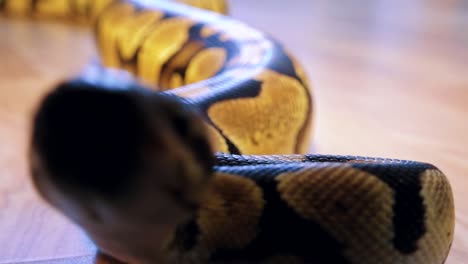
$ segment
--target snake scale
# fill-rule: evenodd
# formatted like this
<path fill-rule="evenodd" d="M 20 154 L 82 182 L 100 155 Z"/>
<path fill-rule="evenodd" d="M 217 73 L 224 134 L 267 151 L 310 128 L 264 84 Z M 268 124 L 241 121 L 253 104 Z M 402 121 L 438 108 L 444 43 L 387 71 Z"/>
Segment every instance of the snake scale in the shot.
<path fill-rule="evenodd" d="M 90 66 L 80 77 L 61 83 L 44 98 L 35 116 L 31 142 L 30 161 L 33 181 L 43 198 L 84 229 L 102 252 L 124 262 L 137 263 L 335 263 L 339 264 L 404 263 L 443 264 L 450 249 L 454 233 L 454 202 L 448 179 L 433 165 L 418 162 L 389 159 L 304 154 L 308 149 L 312 120 L 311 90 L 302 68 L 283 46 L 269 36 L 218 13 L 226 13 L 226 3 L 218 0 L 179 1 L 186 4 L 152 0 L 0 0 L 1 11 L 8 16 L 23 16 L 37 18 L 65 18 L 76 24 L 92 24 L 101 60 L 100 65 Z M 190 5 L 216 11 L 212 12 L 192 7 Z"/>

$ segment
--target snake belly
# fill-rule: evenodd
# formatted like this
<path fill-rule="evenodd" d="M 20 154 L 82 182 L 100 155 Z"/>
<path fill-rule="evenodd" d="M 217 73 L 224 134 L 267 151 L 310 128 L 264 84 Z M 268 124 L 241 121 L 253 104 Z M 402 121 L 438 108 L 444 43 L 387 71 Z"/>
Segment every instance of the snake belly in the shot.
<path fill-rule="evenodd" d="M 440 264 L 445 262 L 453 239 L 455 218 L 453 196 L 447 179 L 434 165 L 410 161 L 341 156 L 309 155 L 286 155 L 307 152 L 311 132 L 312 112 L 311 91 L 303 69 L 282 45 L 264 34 L 244 24 L 222 15 L 164 1 L 67 0 L 0 0 L 0 8 L 4 14 L 40 17 L 58 17 L 92 24 L 102 63 L 105 67 L 122 69 L 132 74 L 148 86 L 157 85 L 162 93 L 180 98 L 202 116 L 212 145 L 216 153 L 211 193 L 201 204 L 192 220 L 180 226 L 169 246 L 175 263 L 409 263 Z M 224 13 L 227 7 L 223 1 L 180 1 Z M 105 82 L 99 76 L 95 82 Z"/>

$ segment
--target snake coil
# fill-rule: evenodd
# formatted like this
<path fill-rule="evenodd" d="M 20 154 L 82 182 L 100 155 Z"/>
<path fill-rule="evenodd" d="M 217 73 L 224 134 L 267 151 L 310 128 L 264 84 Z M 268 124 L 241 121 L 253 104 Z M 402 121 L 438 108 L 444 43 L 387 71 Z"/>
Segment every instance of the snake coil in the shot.
<path fill-rule="evenodd" d="M 195 8 L 190 5 L 225 14 L 227 8 L 223 0 L 184 0 L 184 4 L 152 0 L 0 0 L 0 11 L 9 16 L 59 18 L 92 25 L 101 60 L 100 65 L 92 64 L 77 78 L 62 83 L 44 98 L 34 119 L 30 154 L 31 172 L 34 184 L 44 198 L 87 232 L 103 253 L 129 263 L 336 263 L 340 264 L 403 263 L 442 264 L 447 257 L 454 235 L 454 203 L 451 188 L 446 177 L 433 165 L 412 161 L 346 156 L 304 155 L 308 148 L 312 121 L 311 91 L 303 69 L 282 45 L 259 31 L 223 15 Z"/>

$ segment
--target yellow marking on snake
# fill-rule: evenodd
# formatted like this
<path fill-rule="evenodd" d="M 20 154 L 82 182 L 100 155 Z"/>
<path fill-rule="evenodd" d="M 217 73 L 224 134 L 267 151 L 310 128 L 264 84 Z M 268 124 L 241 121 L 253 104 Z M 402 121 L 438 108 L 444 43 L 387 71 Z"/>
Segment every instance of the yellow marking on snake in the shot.
<path fill-rule="evenodd" d="M 5 8 L 8 12 L 9 13 L 15 15 L 23 15 L 27 13 L 30 9 L 31 4 L 32 0 L 19 0 L 15 1 L 7 1 L 5 4 Z"/>
<path fill-rule="evenodd" d="M 189 41 L 186 45 L 167 62 L 164 70 L 162 71 L 160 81 L 160 85 L 163 90 L 168 88 L 172 89 L 176 88 L 181 87 L 186 84 L 186 83 L 183 77 L 180 73 L 176 72 L 179 69 L 183 69 L 188 66 L 192 58 L 198 53 L 204 49 L 203 43 L 201 43 L 198 41 Z"/>
<path fill-rule="evenodd" d="M 215 75 L 223 66 L 226 59 L 226 51 L 222 48 L 207 48 L 196 55 L 190 62 L 187 69 L 185 83 L 190 84 L 204 80 L 209 78 Z"/>
<path fill-rule="evenodd" d="M 176 1 L 182 3 L 195 7 L 205 9 L 217 12 L 217 13 L 226 14 L 227 12 L 227 3 L 224 1 L 201 0 L 178 0 Z"/>
<path fill-rule="evenodd" d="M 455 211 L 452 191 L 447 179 L 439 170 L 428 170 L 421 176 L 422 186 L 421 194 L 424 198 L 424 202 L 426 210 L 425 217 L 425 222 L 427 229 L 425 236 L 420 240 L 419 247 L 423 249 L 416 254 L 411 261 L 414 263 L 423 263 L 428 259 L 435 260 L 435 263 L 442 263 L 446 257 L 450 249 L 451 243 L 454 238 L 453 228 L 455 224 Z"/>
<path fill-rule="evenodd" d="M 157 25 L 157 26 L 149 35 L 145 40 L 141 48 L 141 51 L 138 56 L 138 76 L 149 83 L 158 83 L 159 81 L 162 66 L 167 60 L 179 51 L 182 46 L 188 39 L 188 29 L 196 22 L 185 18 L 171 18 L 163 21 Z"/>
<path fill-rule="evenodd" d="M 203 27 L 200 33 L 200 34 L 202 37 L 207 38 L 217 33 L 218 33 L 218 31 L 211 27 L 205 27 L 207 26 Z"/>
<path fill-rule="evenodd" d="M 39 1 L 36 8 L 41 15 L 42 16 L 48 17 L 53 16 L 62 16 L 70 13 L 70 6 L 68 2 L 67 1 L 59 0 L 48 0 L 47 2 Z"/>
<path fill-rule="evenodd" d="M 219 152 L 225 152 L 225 153 L 229 152 L 229 150 L 225 140 L 216 129 L 209 125 L 207 125 L 207 130 L 208 136 L 212 145 L 214 151 Z"/>
<path fill-rule="evenodd" d="M 447 254 L 450 244 L 453 238 L 452 228 L 454 223 L 452 194 L 449 186 L 441 173 L 436 170 L 429 170 L 422 174 L 423 184 L 422 194 L 425 198 L 426 208 L 426 223 L 429 231 L 418 243 L 420 249 L 409 257 L 397 251 L 391 243 L 394 235 L 392 220 L 393 216 L 394 193 L 386 184 L 371 174 L 345 166 L 329 166 L 323 165 L 318 167 L 278 176 L 278 190 L 284 200 L 300 215 L 306 219 L 319 223 L 323 227 L 339 241 L 348 246 L 344 253 L 352 262 L 365 264 L 376 263 L 390 264 L 399 263 L 425 263 L 428 257 L 436 263 L 442 263 Z"/>
<path fill-rule="evenodd" d="M 119 37 L 123 37 L 122 30 L 127 31 L 121 26 L 125 23 L 122 18 L 128 17 L 132 17 L 134 12 L 134 8 L 132 5 L 123 3 L 125 4 L 112 6 L 99 21 L 98 28 L 98 42 L 100 54 L 103 62 L 106 66 L 116 68 L 120 67 L 120 60 L 116 52 L 117 50 Z"/>
<path fill-rule="evenodd" d="M 293 153 L 296 143 L 296 139 L 300 129 L 307 115 L 307 96 L 301 84 L 296 79 L 267 70 L 255 78 L 262 82 L 262 87 L 259 95 L 254 98 L 244 98 L 224 101 L 214 104 L 208 111 L 209 116 L 213 121 L 233 143 L 244 151 L 244 153 L 268 154 L 281 153 Z M 270 114 L 275 112 L 275 116 Z M 275 104 L 280 101 L 283 103 Z"/>

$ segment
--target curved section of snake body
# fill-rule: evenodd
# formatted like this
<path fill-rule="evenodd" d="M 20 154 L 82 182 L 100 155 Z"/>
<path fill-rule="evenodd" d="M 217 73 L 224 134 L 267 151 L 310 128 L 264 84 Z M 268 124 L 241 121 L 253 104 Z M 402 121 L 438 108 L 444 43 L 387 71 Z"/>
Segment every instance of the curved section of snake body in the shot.
<path fill-rule="evenodd" d="M 66 18 L 92 24 L 103 64 L 108 68 L 123 69 L 135 76 L 147 87 L 158 87 L 158 92 L 148 90 L 134 80 L 100 67 L 91 67 L 77 79 L 63 83 L 45 98 L 35 118 L 31 150 L 31 169 L 34 183 L 44 198 L 84 229 L 104 253 L 132 263 L 405 263 L 441 264 L 448 255 L 454 232 L 454 203 L 450 186 L 445 176 L 433 165 L 408 161 L 339 156 L 303 155 L 258 155 L 305 153 L 308 147 L 312 110 L 309 86 L 302 68 L 282 46 L 262 33 L 222 15 L 164 1 L 66 0 L 0 0 L 0 8 L 5 14 Z M 223 13 L 227 7 L 220 0 L 183 1 Z M 212 156 L 213 150 L 225 153 Z"/>

